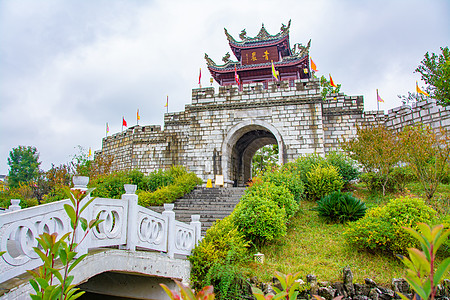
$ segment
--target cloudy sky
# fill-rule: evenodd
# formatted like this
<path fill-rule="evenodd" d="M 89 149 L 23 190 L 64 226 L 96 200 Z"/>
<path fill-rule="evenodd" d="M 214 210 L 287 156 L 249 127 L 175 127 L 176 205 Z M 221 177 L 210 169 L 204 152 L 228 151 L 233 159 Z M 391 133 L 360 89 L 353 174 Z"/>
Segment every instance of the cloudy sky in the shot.
<path fill-rule="evenodd" d="M 77 147 L 100 149 L 107 121 L 110 127 L 110 134 L 120 132 L 123 115 L 130 126 L 136 123 L 136 110 L 140 109 L 140 125 L 163 124 L 165 97 L 169 94 L 169 108 L 171 112 L 183 110 L 185 105 L 190 103 L 191 89 L 197 87 L 199 67 L 202 71 L 203 86 L 210 84 L 203 53 L 219 63 L 229 47 L 223 31 L 224 26 L 235 38 L 245 28 L 248 36 L 256 36 L 263 22 L 270 34 L 277 34 L 282 24 L 292 20 L 290 35 L 291 45 L 312 40 L 310 54 L 319 69 L 318 75 L 331 73 L 335 82 L 342 84 L 341 91 L 348 95 L 364 95 L 365 110 L 376 110 L 376 88 L 386 102 L 379 107 L 386 111 L 402 104 L 397 96 L 413 92 L 420 75 L 414 72 L 426 52 L 440 52 L 439 47 L 450 45 L 450 0 L 380 0 L 376 1 L 324 0 L 245 1 L 181 0 L 130 1 L 112 0 L 0 0 L 0 174 L 8 174 L 7 158 L 11 149 L 20 145 L 35 146 L 40 153 L 41 169 L 48 170 L 53 162 L 57 165 L 67 162 L 78 152 Z"/>

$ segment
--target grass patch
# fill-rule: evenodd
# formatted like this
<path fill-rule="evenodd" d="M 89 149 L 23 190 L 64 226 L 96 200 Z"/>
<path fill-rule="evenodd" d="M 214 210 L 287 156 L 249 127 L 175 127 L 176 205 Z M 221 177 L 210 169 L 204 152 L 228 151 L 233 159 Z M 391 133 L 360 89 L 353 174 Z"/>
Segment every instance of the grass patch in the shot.
<path fill-rule="evenodd" d="M 380 284 L 389 286 L 392 278 L 402 277 L 404 273 L 403 264 L 393 255 L 386 255 L 375 253 L 359 252 L 347 245 L 341 234 L 345 229 L 346 224 L 328 224 L 318 217 L 317 213 L 310 210 L 316 203 L 302 202 L 303 209 L 292 218 L 288 228 L 288 234 L 269 245 L 265 246 L 258 250 L 266 255 L 264 265 L 252 264 L 252 276 L 256 276 L 263 281 L 269 281 L 276 271 L 287 273 L 301 272 L 305 278 L 307 274 L 315 274 L 319 281 L 342 281 L 342 271 L 344 267 L 349 266 L 354 274 L 354 282 L 364 283 L 364 278 L 371 278 Z"/>
<path fill-rule="evenodd" d="M 342 234 L 347 225 L 343 224 L 329 224 L 319 217 L 317 212 L 310 210 L 315 206 L 315 202 L 301 201 L 301 209 L 289 222 L 287 235 L 257 250 L 265 254 L 265 264 L 251 263 L 248 276 L 256 276 L 264 282 L 270 281 L 276 271 L 287 273 L 301 272 L 303 280 L 306 280 L 306 274 L 315 274 L 319 281 L 342 281 L 342 269 L 347 266 L 351 268 L 356 283 L 363 283 L 365 278 L 371 278 L 381 285 L 389 287 L 393 278 L 404 278 L 406 269 L 399 259 L 393 254 L 379 253 L 372 253 L 365 251 L 358 251 L 347 244 Z M 421 197 L 423 192 L 421 185 L 417 183 L 409 183 L 404 193 L 388 194 L 384 196 L 380 194 L 372 194 L 367 191 L 364 183 L 358 183 L 349 187 L 348 191 L 352 192 L 355 196 L 365 201 L 366 205 L 370 208 L 386 204 L 390 200 L 403 195 L 409 195 L 413 197 Z M 428 204 L 434 208 L 441 217 L 450 214 L 450 185 L 440 184 L 432 200 Z M 443 261 L 443 257 L 439 257 L 437 262 Z"/>

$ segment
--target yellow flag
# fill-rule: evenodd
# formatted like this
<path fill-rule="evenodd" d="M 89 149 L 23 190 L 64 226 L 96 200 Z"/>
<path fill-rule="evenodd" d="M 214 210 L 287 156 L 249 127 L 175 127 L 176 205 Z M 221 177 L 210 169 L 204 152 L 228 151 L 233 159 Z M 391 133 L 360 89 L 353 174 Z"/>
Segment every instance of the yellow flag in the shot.
<path fill-rule="evenodd" d="M 418 94 L 422 94 L 426 96 L 428 96 L 430 95 L 426 92 L 421 90 L 418 86 L 417 80 L 416 82 L 416 91 Z"/>
<path fill-rule="evenodd" d="M 139 109 L 137 109 L 137 120 L 140 120 Z"/>
<path fill-rule="evenodd" d="M 89 148 L 88 158 L 92 156 L 91 148 Z"/>
<path fill-rule="evenodd" d="M 270 61 L 272 62 L 272 67 L 271 65 L 272 69 L 272 74 L 278 81 L 279 79 L 279 72 L 275 70 L 275 68 L 273 62 L 274 61 Z"/>

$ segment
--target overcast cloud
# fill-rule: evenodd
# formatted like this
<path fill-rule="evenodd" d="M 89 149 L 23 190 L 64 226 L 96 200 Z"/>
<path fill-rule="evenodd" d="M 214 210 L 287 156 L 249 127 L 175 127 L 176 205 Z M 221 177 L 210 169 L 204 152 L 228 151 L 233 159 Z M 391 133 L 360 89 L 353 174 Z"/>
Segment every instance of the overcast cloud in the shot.
<path fill-rule="evenodd" d="M 202 81 L 204 86 L 209 85 L 209 76 L 204 59 L 205 51 L 217 64 L 230 49 L 223 31 L 224 26 L 236 39 L 242 29 L 246 28 L 248 36 L 256 36 L 263 22 L 270 34 L 278 33 L 282 23 L 286 24 L 291 18 L 290 42 L 306 44 L 311 39 L 310 54 L 319 69 L 318 76 L 331 73 L 335 82 L 342 84 L 341 91 L 348 95 L 364 95 L 366 110 L 376 110 L 376 88 L 385 102 L 379 108 L 386 111 L 402 104 L 396 95 L 414 91 L 416 79 L 420 82 L 420 75 L 414 72 L 426 52 L 440 52 L 439 47 L 449 45 L 450 33 L 450 1 L 444 0 L 335 1 L 331 0 L 239 1 L 181 1 L 173 0 L 144 1 L 94 0 L 90 1 L 32 0 L 1 0 L 0 8 L 0 174 L 8 174 L 7 158 L 11 149 L 20 145 L 37 146 L 44 170 L 68 161 L 76 153 L 78 144 L 86 149 L 98 150 L 105 135 L 105 123 L 109 122 L 110 134 L 120 132 L 123 115 L 130 126 L 136 124 L 136 110 L 140 109 L 141 125 L 162 124 L 166 95 L 169 95 L 169 111 L 182 111 L 191 101 L 191 89 L 197 87 L 199 67 L 202 67 Z"/>

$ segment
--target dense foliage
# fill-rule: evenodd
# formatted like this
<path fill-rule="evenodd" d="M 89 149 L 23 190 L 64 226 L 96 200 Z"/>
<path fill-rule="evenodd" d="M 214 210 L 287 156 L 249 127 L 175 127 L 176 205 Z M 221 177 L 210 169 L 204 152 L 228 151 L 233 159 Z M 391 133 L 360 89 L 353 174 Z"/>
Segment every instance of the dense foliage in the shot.
<path fill-rule="evenodd" d="M 240 203 L 237 205 L 233 213 L 233 221 L 248 240 L 252 241 L 257 246 L 262 245 L 286 234 L 286 212 L 285 208 L 281 208 L 273 201 L 262 196 L 253 195 L 249 196 L 244 195 L 241 199 Z"/>
<path fill-rule="evenodd" d="M 450 160 L 450 138 L 447 132 L 442 129 L 438 134 L 428 126 L 416 125 L 418 126 L 406 126 L 399 136 L 399 140 L 403 150 L 402 160 L 410 165 L 412 171 L 417 179 L 423 186 L 427 199 L 431 199 L 437 188 L 443 179 Z"/>
<path fill-rule="evenodd" d="M 264 181 L 258 184 L 254 184 L 253 186 L 249 187 L 245 195 L 242 199 L 244 202 L 247 199 L 254 197 L 258 197 L 266 199 L 272 201 L 277 204 L 280 208 L 284 208 L 286 213 L 286 217 L 289 218 L 293 216 L 299 208 L 298 204 L 295 200 L 293 194 L 289 191 L 290 190 L 281 184 L 277 185 L 272 182 L 264 182 Z"/>
<path fill-rule="evenodd" d="M 277 168 L 271 172 L 267 172 L 260 178 L 266 182 L 270 182 L 278 186 L 282 186 L 287 188 L 292 194 L 297 202 L 303 198 L 305 189 L 304 184 L 299 175 L 293 172 L 291 172 L 285 168 Z"/>
<path fill-rule="evenodd" d="M 316 165 L 311 171 L 307 173 L 307 181 L 306 185 L 307 189 L 307 195 L 310 200 L 317 200 L 330 193 L 334 191 L 340 191 L 344 185 L 344 181 L 335 167 L 330 165 L 326 166 Z"/>
<path fill-rule="evenodd" d="M 214 265 L 233 264 L 238 264 L 248 259 L 247 255 L 247 251 L 249 244 L 245 239 L 244 235 L 233 222 L 231 215 L 222 220 L 216 221 L 210 229 L 208 229 L 206 235 L 194 249 L 192 253 L 188 258 L 191 263 L 191 282 L 193 282 L 196 289 L 206 285 L 207 275 L 209 271 Z M 214 277 L 211 272 L 209 276 L 210 279 Z"/>
<path fill-rule="evenodd" d="M 193 190 L 196 186 L 202 183 L 202 180 L 193 173 L 187 173 L 185 170 L 184 173 L 174 174 L 174 178 L 172 183 L 164 186 L 158 187 L 153 193 L 151 190 L 138 192 L 139 198 L 139 204 L 145 206 L 157 206 L 162 205 L 165 203 L 172 203 L 172 202 Z M 164 184 L 167 182 L 163 182 Z"/>
<path fill-rule="evenodd" d="M 347 184 L 354 180 L 358 178 L 360 174 L 357 164 L 357 162 L 341 152 L 333 151 L 328 153 L 325 158 L 328 163 L 333 166 L 336 167 L 343 180 Z"/>
<path fill-rule="evenodd" d="M 433 209 L 426 205 L 422 199 L 406 197 L 401 197 L 392 200 L 384 206 L 376 207 L 368 211 L 365 217 L 355 222 L 350 223 L 344 234 L 348 242 L 356 248 L 362 249 L 384 251 L 388 251 L 396 253 L 404 253 L 407 248 L 417 246 L 416 242 L 407 232 L 403 230 L 402 226 L 409 227 L 417 229 L 417 224 L 420 222 L 428 224 L 432 224 L 435 217 L 436 213 Z"/>
<path fill-rule="evenodd" d="M 401 156 L 401 146 L 395 132 L 391 131 L 384 126 L 376 126 L 372 127 L 357 127 L 357 135 L 355 138 L 348 140 L 344 140 L 341 145 L 343 150 L 353 159 L 359 162 L 364 168 L 365 172 L 374 172 L 378 173 L 381 180 L 383 195 L 386 193 L 386 186 L 394 166 L 399 163 Z"/>
<path fill-rule="evenodd" d="M 415 71 L 420 73 L 422 76 L 422 78 L 428 86 L 427 90 L 432 98 L 436 99 L 438 104 L 445 105 L 443 106 L 450 104 L 450 52 L 448 47 L 440 47 L 442 53 L 438 55 L 434 53 L 429 54 L 428 51 L 425 55 L 425 58 L 421 61 L 421 65 L 418 66 Z"/>
<path fill-rule="evenodd" d="M 327 195 L 321 199 L 317 203 L 317 207 L 313 208 L 319 213 L 317 214 L 322 217 L 329 221 L 336 222 L 340 222 L 344 223 L 350 221 L 356 221 L 364 216 L 367 208 L 364 202 L 355 197 L 350 193 L 343 193 L 339 191 L 335 191 Z"/>

